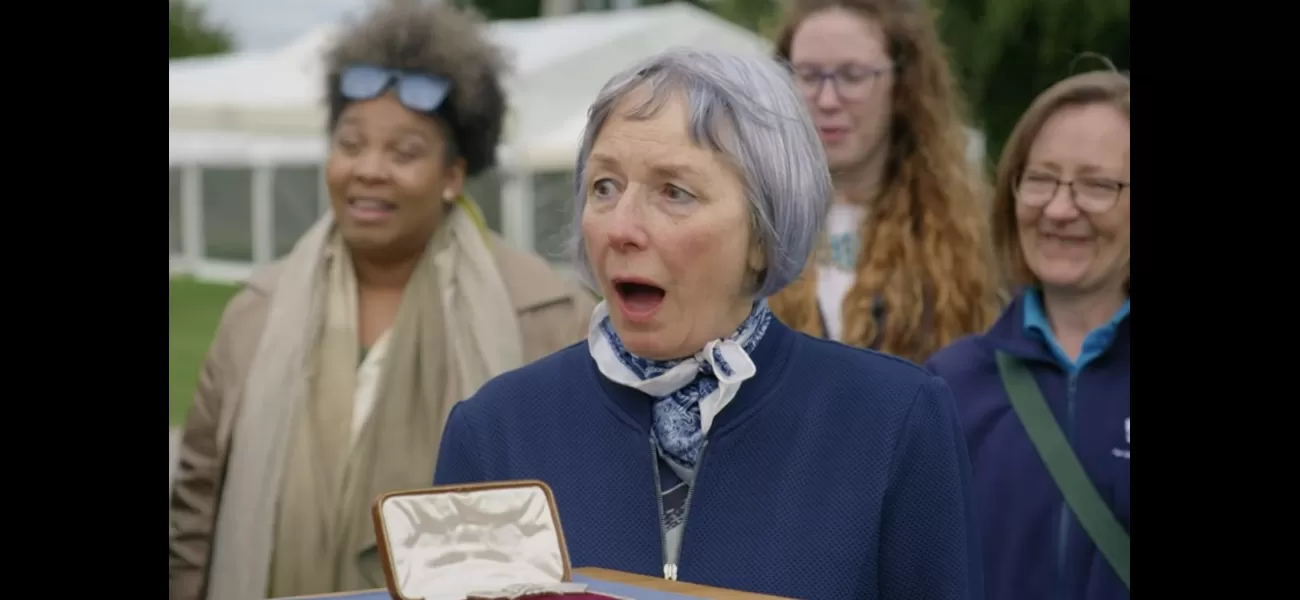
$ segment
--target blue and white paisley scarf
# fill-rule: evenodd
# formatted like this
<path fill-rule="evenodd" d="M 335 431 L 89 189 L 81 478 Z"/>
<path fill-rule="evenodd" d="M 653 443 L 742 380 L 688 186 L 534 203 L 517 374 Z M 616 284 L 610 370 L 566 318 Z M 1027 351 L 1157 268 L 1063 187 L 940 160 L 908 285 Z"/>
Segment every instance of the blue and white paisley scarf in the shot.
<path fill-rule="evenodd" d="M 602 374 L 615 383 L 634 388 L 654 397 L 652 437 L 662 457 L 678 466 L 694 471 L 704 439 L 719 411 L 733 399 L 742 383 L 756 374 L 756 368 L 749 356 L 764 335 L 772 319 L 766 300 L 760 300 L 740 327 L 729 338 L 713 340 L 692 357 L 667 361 L 644 359 L 627 351 L 611 324 L 607 302 L 603 301 L 595 308 L 590 323 L 588 341 L 590 353 Z"/>

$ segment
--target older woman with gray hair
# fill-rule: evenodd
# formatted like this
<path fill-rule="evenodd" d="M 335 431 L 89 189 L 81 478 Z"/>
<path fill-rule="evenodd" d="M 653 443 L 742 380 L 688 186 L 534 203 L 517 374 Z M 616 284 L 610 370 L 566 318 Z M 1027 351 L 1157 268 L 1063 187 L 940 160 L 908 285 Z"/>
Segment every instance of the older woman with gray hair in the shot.
<path fill-rule="evenodd" d="M 832 189 L 823 150 L 799 93 L 783 70 L 768 59 L 693 50 L 665 53 L 633 67 L 608 82 L 591 108 L 575 181 L 576 260 L 587 282 L 606 298 L 591 315 L 588 340 L 490 381 L 450 413 L 437 462 L 436 485 L 539 478 L 553 488 L 573 565 L 655 575 L 733 589 L 803 598 L 972 598 L 981 596 L 968 460 L 951 395 L 944 382 L 905 360 L 796 333 L 772 316 L 765 299 L 798 277 L 826 212 Z"/>

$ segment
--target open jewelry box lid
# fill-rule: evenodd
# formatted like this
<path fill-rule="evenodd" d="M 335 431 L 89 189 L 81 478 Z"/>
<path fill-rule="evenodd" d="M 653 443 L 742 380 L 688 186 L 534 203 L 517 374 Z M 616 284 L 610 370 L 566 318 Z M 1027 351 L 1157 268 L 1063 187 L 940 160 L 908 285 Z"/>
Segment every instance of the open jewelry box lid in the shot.
<path fill-rule="evenodd" d="M 552 491 L 543 481 L 522 480 L 469 485 L 444 486 L 383 494 L 375 500 L 372 511 L 379 553 L 389 592 L 396 600 L 464 600 L 470 596 L 506 597 L 511 594 L 494 592 L 524 586 L 550 586 L 571 581 L 571 565 Z"/>

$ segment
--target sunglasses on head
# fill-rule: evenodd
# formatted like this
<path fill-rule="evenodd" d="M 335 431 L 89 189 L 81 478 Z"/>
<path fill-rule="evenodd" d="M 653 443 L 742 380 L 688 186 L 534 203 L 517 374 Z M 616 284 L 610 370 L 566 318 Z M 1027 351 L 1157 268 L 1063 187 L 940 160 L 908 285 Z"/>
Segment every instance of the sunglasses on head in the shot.
<path fill-rule="evenodd" d="M 339 91 L 344 98 L 354 101 L 373 99 L 381 95 L 390 87 L 394 87 L 399 101 L 409 109 L 425 113 L 431 113 L 438 109 L 445 101 L 451 88 L 451 82 L 443 78 L 429 74 L 377 67 L 368 65 L 357 65 L 345 68 L 340 75 Z"/>

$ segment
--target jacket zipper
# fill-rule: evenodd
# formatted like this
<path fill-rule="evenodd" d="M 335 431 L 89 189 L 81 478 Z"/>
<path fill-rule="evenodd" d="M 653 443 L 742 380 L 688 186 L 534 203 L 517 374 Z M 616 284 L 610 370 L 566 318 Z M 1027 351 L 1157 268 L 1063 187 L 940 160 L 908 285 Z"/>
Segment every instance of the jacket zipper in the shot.
<path fill-rule="evenodd" d="M 1062 498 L 1058 528 L 1057 567 L 1058 578 L 1057 595 L 1058 600 L 1066 600 L 1068 596 L 1067 577 L 1067 555 L 1069 536 L 1070 509 L 1067 502 Z M 1065 431 L 1067 441 L 1073 444 L 1073 436 L 1078 373 L 1070 373 L 1068 380 Z"/>
<path fill-rule="evenodd" d="M 661 553 L 663 568 L 663 579 L 670 581 L 677 581 L 679 568 L 678 561 L 684 541 L 685 528 L 690 514 L 690 508 L 702 467 L 704 454 L 708 444 L 707 438 L 702 444 L 694 476 L 694 482 L 689 485 L 683 508 L 682 530 L 678 545 L 678 557 L 670 557 L 667 542 L 667 534 L 664 523 L 664 508 L 662 496 L 662 485 L 659 473 L 659 460 L 658 451 L 652 438 L 650 442 L 656 497 L 658 508 L 658 526 L 661 542 Z"/>

